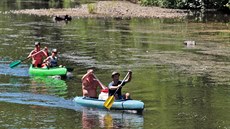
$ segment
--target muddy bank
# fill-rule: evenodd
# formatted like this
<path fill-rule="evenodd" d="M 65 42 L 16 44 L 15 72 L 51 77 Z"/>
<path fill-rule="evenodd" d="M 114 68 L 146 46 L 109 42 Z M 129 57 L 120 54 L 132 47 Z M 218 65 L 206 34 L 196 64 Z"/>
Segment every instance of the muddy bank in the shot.
<path fill-rule="evenodd" d="M 81 18 L 88 17 L 102 18 L 107 17 L 131 18 L 137 17 L 142 18 L 169 18 L 182 17 L 186 16 L 186 15 L 185 11 L 176 9 L 168 9 L 156 7 L 145 7 L 125 1 L 100 1 L 95 3 L 90 5 L 90 6 L 94 8 L 93 11 L 95 13 L 90 13 L 89 10 L 90 7 L 86 4 L 84 4 L 80 6 L 75 8 L 61 9 L 53 9 L 55 8 L 47 9 L 35 9 L 17 10 L 11 11 L 12 13 L 19 14 L 24 14 L 35 15 L 44 16 L 44 15 L 48 16 L 65 15 L 69 15 L 73 17 L 77 17 Z"/>

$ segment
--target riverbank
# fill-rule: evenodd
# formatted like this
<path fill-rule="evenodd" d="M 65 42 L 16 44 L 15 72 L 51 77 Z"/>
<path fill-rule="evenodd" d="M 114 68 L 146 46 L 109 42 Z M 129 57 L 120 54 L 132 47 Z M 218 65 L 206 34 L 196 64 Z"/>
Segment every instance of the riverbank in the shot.
<path fill-rule="evenodd" d="M 73 17 L 82 18 L 104 18 L 108 17 L 117 18 L 170 18 L 183 17 L 187 15 L 185 11 L 184 10 L 174 9 L 169 9 L 157 7 L 145 7 L 140 5 L 125 1 L 100 1 L 93 4 L 87 5 L 89 4 L 84 4 L 80 6 L 75 8 L 57 9 L 52 8 L 48 9 L 35 9 L 15 10 L 11 11 L 12 13 L 19 14 L 37 15 L 40 16 L 53 16 L 68 15 Z M 89 11 L 91 8 L 92 12 Z"/>

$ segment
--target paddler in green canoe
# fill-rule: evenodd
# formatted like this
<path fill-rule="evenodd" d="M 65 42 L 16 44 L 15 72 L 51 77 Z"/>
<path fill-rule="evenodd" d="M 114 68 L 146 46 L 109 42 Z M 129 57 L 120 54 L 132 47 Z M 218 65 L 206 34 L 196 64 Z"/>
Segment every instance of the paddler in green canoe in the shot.
<path fill-rule="evenodd" d="M 10 62 L 10 66 L 9 64 L 10 68 L 13 68 L 17 66 L 23 62 L 24 61 L 28 59 L 32 58 L 32 63 L 33 67 L 40 67 L 42 66 L 43 58 L 46 58 L 48 55 L 48 49 L 46 46 L 44 49 L 40 50 L 40 42 L 35 42 L 35 46 L 34 50 L 32 50 L 28 56 L 24 59 L 22 60 L 18 60 L 11 63 Z"/>
<path fill-rule="evenodd" d="M 48 49 L 46 46 L 44 50 L 40 50 L 40 46 L 41 46 L 40 42 L 35 42 L 35 49 L 31 51 L 27 58 L 32 58 L 32 63 L 33 67 L 42 67 L 43 59 L 44 57 L 45 59 L 48 55 Z"/>
<path fill-rule="evenodd" d="M 58 51 L 57 49 L 53 49 L 52 52 L 51 56 L 48 56 L 43 62 L 42 68 L 43 66 L 43 68 L 46 67 L 50 68 L 51 67 L 58 67 L 58 59 L 57 55 Z"/>

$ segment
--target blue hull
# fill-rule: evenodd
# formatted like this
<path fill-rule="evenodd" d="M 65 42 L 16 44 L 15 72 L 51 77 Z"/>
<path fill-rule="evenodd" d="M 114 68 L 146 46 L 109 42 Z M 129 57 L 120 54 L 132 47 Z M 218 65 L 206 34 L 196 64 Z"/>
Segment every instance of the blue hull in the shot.
<path fill-rule="evenodd" d="M 144 108 L 144 103 L 140 101 L 136 100 L 124 100 L 126 101 L 119 100 L 115 100 L 111 108 L 111 110 L 133 110 L 142 111 Z M 91 98 L 77 97 L 75 97 L 73 101 L 82 106 L 89 107 L 97 108 L 106 109 L 104 106 L 104 102 L 105 102 L 104 100 L 100 100 Z"/>

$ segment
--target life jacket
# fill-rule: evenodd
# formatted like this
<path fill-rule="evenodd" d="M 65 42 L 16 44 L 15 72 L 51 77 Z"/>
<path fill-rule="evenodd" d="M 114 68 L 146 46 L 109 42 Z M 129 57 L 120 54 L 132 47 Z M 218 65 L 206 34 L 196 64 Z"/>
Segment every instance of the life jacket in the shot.
<path fill-rule="evenodd" d="M 55 55 L 54 57 L 50 56 L 49 59 L 50 57 L 49 63 L 50 61 L 50 66 L 52 67 L 56 67 L 57 65 L 58 59 Z"/>

